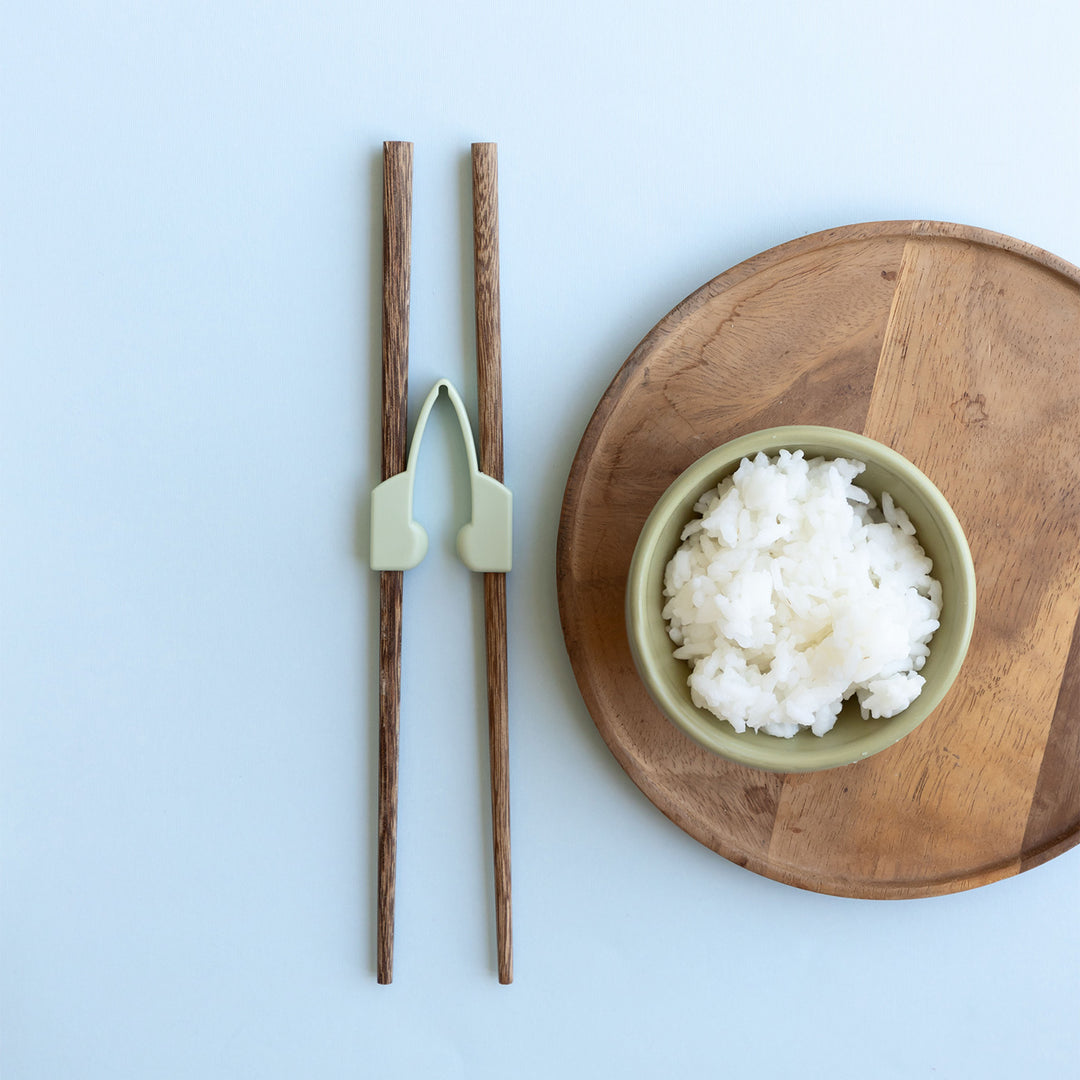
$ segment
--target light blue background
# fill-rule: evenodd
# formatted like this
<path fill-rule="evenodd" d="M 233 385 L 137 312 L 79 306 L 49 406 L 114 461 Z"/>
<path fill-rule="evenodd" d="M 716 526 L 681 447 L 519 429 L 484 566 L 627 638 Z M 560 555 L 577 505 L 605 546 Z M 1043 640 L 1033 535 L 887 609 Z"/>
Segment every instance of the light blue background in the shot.
<path fill-rule="evenodd" d="M 563 647 L 553 586 L 556 527 L 568 466 L 594 404 L 633 345 L 683 296 L 740 259 L 805 232 L 861 220 L 926 216 L 1009 232 L 1080 263 L 1078 7 L 1054 2 L 591 3 L 116 2 L 7 2 L 0 45 L 0 498 L 2 917 L 0 1072 L 5 1080 L 565 1076 L 1060 1077 L 1080 1075 L 1080 854 L 1075 850 L 1021 877 L 948 898 L 896 903 L 856 902 L 792 890 L 726 863 L 672 826 L 619 770 L 584 710 Z M 364 568 L 367 493 L 377 477 L 381 141 L 416 141 L 411 414 L 437 376 L 453 378 L 474 408 L 468 152 L 471 140 L 499 142 L 507 481 L 516 494 L 516 565 L 509 582 L 515 985 L 499 987 L 494 972 L 480 593 L 451 552 L 465 481 L 449 410 L 433 417 L 417 501 L 433 550 L 406 583 L 396 968 L 391 988 L 374 982 L 376 577 Z"/>

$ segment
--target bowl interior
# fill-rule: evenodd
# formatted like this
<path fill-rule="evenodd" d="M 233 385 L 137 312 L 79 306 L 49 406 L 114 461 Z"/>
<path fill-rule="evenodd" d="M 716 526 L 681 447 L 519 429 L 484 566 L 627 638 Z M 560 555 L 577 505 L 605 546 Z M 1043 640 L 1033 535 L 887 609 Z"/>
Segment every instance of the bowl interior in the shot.
<path fill-rule="evenodd" d="M 666 490 L 643 527 L 631 566 L 627 590 L 627 624 L 634 660 L 651 694 L 664 713 L 694 739 L 723 757 L 755 767 L 779 771 L 808 771 L 855 762 L 890 745 L 915 728 L 940 701 L 958 673 L 970 638 L 974 615 L 974 569 L 962 528 L 942 495 L 917 468 L 890 448 L 855 433 L 821 427 L 788 427 L 758 432 L 719 447 L 694 463 Z M 763 451 L 772 455 L 780 449 L 802 449 L 807 457 L 850 457 L 866 463 L 866 469 L 856 481 L 877 499 L 886 490 L 909 515 L 943 589 L 941 624 L 930 644 L 930 654 L 921 672 L 927 682 L 918 698 L 904 711 L 886 720 L 862 719 L 855 699 L 846 702 L 834 728 L 821 738 L 804 729 L 789 740 L 747 730 L 739 735 L 724 721 L 693 704 L 687 684 L 689 665 L 673 656 L 674 647 L 662 618 L 664 569 L 679 546 L 682 528 L 692 519 L 695 501 L 737 468 L 741 458 Z"/>

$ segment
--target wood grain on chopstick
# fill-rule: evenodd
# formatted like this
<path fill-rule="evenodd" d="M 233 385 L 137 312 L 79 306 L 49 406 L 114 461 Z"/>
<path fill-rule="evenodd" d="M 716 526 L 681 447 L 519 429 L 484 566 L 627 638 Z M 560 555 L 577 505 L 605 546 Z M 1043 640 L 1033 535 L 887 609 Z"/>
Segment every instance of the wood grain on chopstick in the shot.
<path fill-rule="evenodd" d="M 494 143 L 477 143 L 472 146 L 475 296 L 479 415 L 479 469 L 501 481 L 503 477 L 503 446 L 498 228 L 497 153 Z M 486 660 L 487 674 L 498 977 L 506 985 L 513 979 L 512 944 L 509 788 L 507 624 L 505 573 L 484 574 Z"/>
<path fill-rule="evenodd" d="M 480 463 L 481 470 L 501 482 L 503 478 L 503 446 L 499 275 L 497 169 L 496 144 L 478 143 L 472 146 L 474 237 L 475 310 L 476 314 Z"/>
<path fill-rule="evenodd" d="M 407 401 L 413 144 L 387 141 L 384 145 L 383 297 L 382 326 L 382 425 L 381 470 L 383 480 L 405 470 L 407 442 Z M 403 571 L 381 571 L 380 578 L 378 867 L 377 982 L 391 983 L 393 963 L 401 661 Z"/>

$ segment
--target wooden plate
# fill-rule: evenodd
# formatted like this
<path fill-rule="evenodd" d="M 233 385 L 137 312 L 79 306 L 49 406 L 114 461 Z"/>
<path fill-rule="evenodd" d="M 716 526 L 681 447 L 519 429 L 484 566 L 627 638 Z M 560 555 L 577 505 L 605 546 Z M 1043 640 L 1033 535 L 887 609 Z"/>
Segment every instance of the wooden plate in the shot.
<path fill-rule="evenodd" d="M 884 222 L 842 228 L 795 240 L 728 270 L 689 297 L 656 326 L 619 370 L 587 427 L 569 477 L 559 530 L 557 567 L 560 613 L 570 659 L 590 714 L 621 766 L 659 809 L 701 843 L 752 871 L 804 889 L 863 898 L 917 898 L 970 888 L 1026 870 L 1072 847 L 1080 838 L 1080 367 L 1080 269 L 1028 244 L 971 227 L 929 222 Z M 633 668 L 623 620 L 624 582 L 638 532 L 657 497 L 686 466 L 712 447 L 758 428 L 809 422 L 863 432 L 901 451 L 940 486 L 966 529 L 976 567 L 979 607 L 973 639 L 962 673 L 943 703 L 911 736 L 862 763 L 822 773 L 775 775 L 728 763 L 693 743 L 658 712 Z"/>

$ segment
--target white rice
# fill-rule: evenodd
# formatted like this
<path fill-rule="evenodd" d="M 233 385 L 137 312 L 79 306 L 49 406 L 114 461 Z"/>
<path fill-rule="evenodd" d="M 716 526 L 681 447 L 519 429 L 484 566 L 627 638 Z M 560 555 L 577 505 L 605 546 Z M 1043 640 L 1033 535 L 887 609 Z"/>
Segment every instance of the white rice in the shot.
<path fill-rule="evenodd" d="M 884 492 L 879 509 L 868 492 L 852 483 L 866 465 L 849 459 L 805 459 L 803 451 L 781 451 L 774 457 L 744 458 L 735 473 L 695 504 L 696 517 L 683 529 L 681 546 L 665 569 L 663 616 L 676 647 L 674 655 L 690 663 L 689 685 L 693 700 L 743 733 L 747 728 L 786 738 L 807 727 L 820 737 L 832 728 L 845 700 L 855 694 L 864 717 L 887 718 L 903 710 L 920 694 L 925 681 L 919 673 L 929 653 L 929 641 L 939 626 L 941 588 L 907 514 Z"/>

